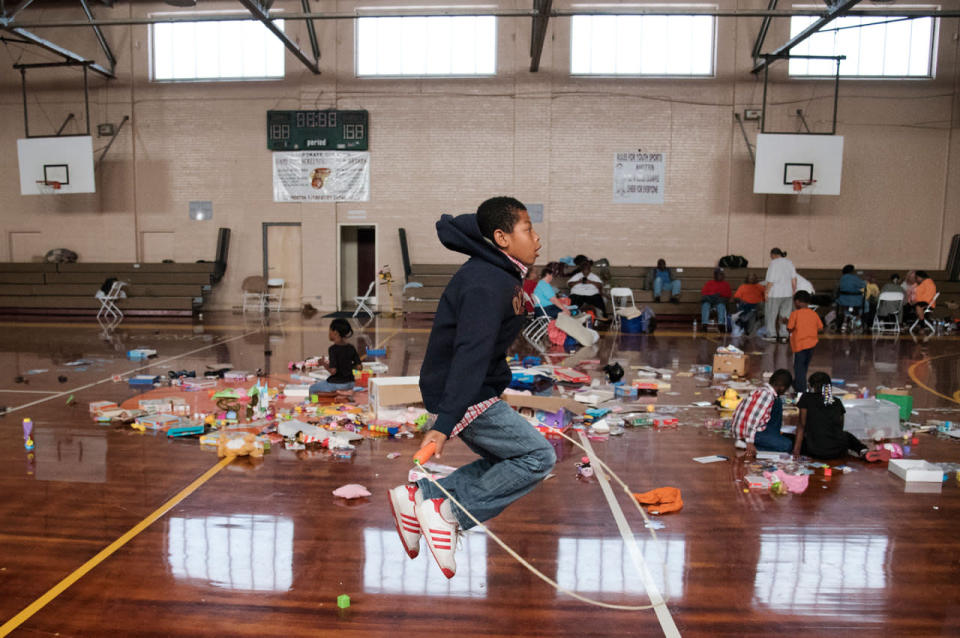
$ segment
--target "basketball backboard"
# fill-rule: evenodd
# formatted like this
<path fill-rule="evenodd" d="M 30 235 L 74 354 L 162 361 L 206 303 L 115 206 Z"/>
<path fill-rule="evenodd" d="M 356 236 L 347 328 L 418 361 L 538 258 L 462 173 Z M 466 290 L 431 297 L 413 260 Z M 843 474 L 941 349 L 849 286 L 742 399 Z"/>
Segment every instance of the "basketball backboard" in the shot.
<path fill-rule="evenodd" d="M 844 137 L 833 135 L 803 134 L 762 134 L 757 135 L 754 186 L 754 193 L 783 194 L 796 194 L 794 182 L 810 183 L 801 192 L 806 195 L 840 195 Z"/>
<path fill-rule="evenodd" d="M 96 192 L 95 186 L 92 136 L 63 136 L 18 139 L 18 152 L 21 195 L 88 193 Z"/>

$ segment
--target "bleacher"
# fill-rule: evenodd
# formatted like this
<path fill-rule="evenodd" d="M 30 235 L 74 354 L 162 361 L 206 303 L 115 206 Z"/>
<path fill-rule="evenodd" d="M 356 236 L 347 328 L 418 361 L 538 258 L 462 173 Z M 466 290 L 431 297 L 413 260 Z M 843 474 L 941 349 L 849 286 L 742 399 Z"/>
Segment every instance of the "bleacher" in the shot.
<path fill-rule="evenodd" d="M 649 306 L 660 320 L 691 321 L 700 314 L 700 289 L 713 275 L 713 267 L 686 267 L 674 268 L 677 278 L 683 282 L 679 303 L 669 303 L 669 293 L 664 293 L 664 302 L 654 302 L 653 291 L 645 289 L 646 273 L 651 268 L 636 266 L 611 266 L 609 286 L 631 287 L 637 304 Z M 455 264 L 412 264 L 408 281 L 423 283 L 423 288 L 408 288 L 404 294 L 403 309 L 409 313 L 434 313 L 444 288 L 459 266 Z M 938 309 L 934 316 L 943 317 L 949 316 L 947 302 L 960 303 L 960 281 L 948 281 L 944 270 L 928 271 L 941 295 L 937 303 Z M 818 294 L 832 295 L 840 276 L 840 269 L 817 269 L 801 268 L 797 271 L 811 282 Z M 734 291 L 744 282 L 748 274 L 756 274 L 762 281 L 767 268 L 755 268 L 725 269 L 726 278 Z M 903 276 L 908 269 L 863 269 L 875 277 L 881 287 L 888 281 L 891 274 L 896 272 Z M 562 292 L 567 292 L 566 277 L 555 279 L 553 285 Z M 604 292 L 609 304 L 609 290 Z M 534 266 L 538 273 L 542 266 Z M 572 272 L 572 268 L 568 267 L 567 272 Z"/>
<path fill-rule="evenodd" d="M 96 315 L 101 303 L 94 296 L 106 279 L 113 278 L 129 283 L 124 290 L 128 298 L 118 300 L 117 304 L 126 315 L 149 315 L 190 316 L 202 307 L 215 282 L 215 263 L 31 263 L 0 263 L 0 314 Z"/>

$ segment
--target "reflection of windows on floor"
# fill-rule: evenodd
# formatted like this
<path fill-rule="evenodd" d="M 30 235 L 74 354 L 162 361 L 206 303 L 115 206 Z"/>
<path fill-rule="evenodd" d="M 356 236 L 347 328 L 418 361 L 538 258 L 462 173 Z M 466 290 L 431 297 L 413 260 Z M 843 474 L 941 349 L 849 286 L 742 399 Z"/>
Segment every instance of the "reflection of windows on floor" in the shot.
<path fill-rule="evenodd" d="M 486 536 L 481 533 L 467 533 L 462 538 L 462 549 L 456 553 L 457 572 L 455 578 L 449 580 L 441 573 L 424 541 L 421 541 L 420 555 L 411 561 L 404 551 L 395 529 L 365 528 L 364 533 L 364 592 L 371 593 L 472 597 L 486 597 Z"/>
<path fill-rule="evenodd" d="M 235 590 L 274 591 L 288 591 L 292 583 L 293 543 L 293 521 L 285 517 L 246 514 L 240 515 L 187 518 L 173 517 L 168 520 L 168 560 L 174 578 L 206 580 L 213 585 Z"/>
<path fill-rule="evenodd" d="M 885 566 L 888 562 L 888 538 L 881 534 L 864 534 L 830 533 L 824 534 L 767 532 L 760 535 L 760 552 L 755 581 L 755 595 L 757 602 L 768 605 L 774 609 L 815 616 L 856 616 L 862 618 L 874 617 L 868 610 L 875 609 L 875 620 L 883 620 L 887 614 L 886 579 Z M 870 606 L 871 598 L 876 602 Z"/>
<path fill-rule="evenodd" d="M 593 592 L 606 593 L 645 593 L 643 582 L 633 563 L 621 537 L 604 538 L 560 538 L 558 542 L 557 567 L 557 580 L 561 586 L 579 593 Z M 637 539 L 637 544 L 655 583 L 663 595 L 668 598 L 681 596 L 685 555 L 685 539 L 662 539 L 656 542 L 646 539 Z"/>

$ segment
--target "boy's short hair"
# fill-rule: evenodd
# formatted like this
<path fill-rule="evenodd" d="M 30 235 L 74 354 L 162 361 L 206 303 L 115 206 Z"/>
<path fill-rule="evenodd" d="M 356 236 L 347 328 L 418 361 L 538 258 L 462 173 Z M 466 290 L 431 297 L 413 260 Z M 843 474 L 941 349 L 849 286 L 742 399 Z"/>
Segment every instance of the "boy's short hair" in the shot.
<path fill-rule="evenodd" d="M 810 304 L 812 298 L 808 291 L 801 290 L 794 293 L 794 301 Z"/>
<path fill-rule="evenodd" d="M 851 264 L 846 264 L 842 269 L 842 274 L 846 274 L 853 273 L 855 269 L 855 267 Z"/>
<path fill-rule="evenodd" d="M 793 378 L 790 372 L 785 369 L 777 369 L 771 376 L 769 381 L 770 385 L 775 386 L 789 387 L 793 382 Z"/>
<path fill-rule="evenodd" d="M 484 201 L 477 209 L 477 220 L 482 236 L 494 242 L 494 232 L 499 229 L 508 234 L 512 232 L 518 219 L 518 212 L 526 209 L 525 205 L 515 198 L 503 196 L 499 196 Z"/>
<path fill-rule="evenodd" d="M 930 277 L 929 276 L 926 271 L 922 270 L 918 270 L 915 274 L 916 278 L 922 279 L 926 279 Z"/>

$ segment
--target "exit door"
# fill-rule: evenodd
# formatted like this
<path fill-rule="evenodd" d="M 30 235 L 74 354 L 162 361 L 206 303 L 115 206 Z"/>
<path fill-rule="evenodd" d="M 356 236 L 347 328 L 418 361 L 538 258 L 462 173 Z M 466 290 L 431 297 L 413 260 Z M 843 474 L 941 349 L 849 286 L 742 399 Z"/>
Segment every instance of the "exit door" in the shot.
<path fill-rule="evenodd" d="M 280 310 L 299 311 L 301 307 L 302 271 L 301 224 L 294 222 L 267 222 L 263 224 L 264 242 L 264 276 L 271 284 L 269 291 L 272 299 L 280 298 Z"/>

